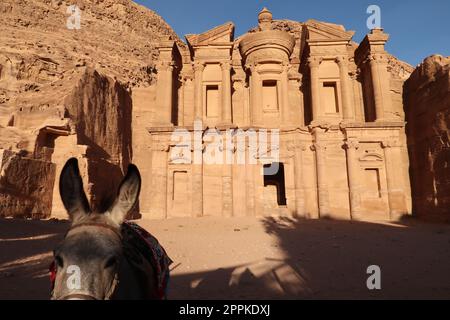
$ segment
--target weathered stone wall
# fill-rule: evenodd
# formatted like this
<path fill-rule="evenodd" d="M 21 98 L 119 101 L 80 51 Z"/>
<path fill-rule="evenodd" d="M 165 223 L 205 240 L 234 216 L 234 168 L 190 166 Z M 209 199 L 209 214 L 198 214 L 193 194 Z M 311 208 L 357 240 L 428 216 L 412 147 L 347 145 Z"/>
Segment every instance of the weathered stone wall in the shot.
<path fill-rule="evenodd" d="M 68 113 L 67 116 L 71 119 L 78 137 L 78 144 L 88 146 L 94 154 L 101 158 L 106 158 L 124 168 L 129 164 L 131 157 L 131 116 L 132 104 L 131 95 L 121 83 L 106 76 L 101 75 L 94 69 L 88 67 L 71 94 L 66 98 L 65 105 Z"/>
<path fill-rule="evenodd" d="M 154 62 L 158 53 L 156 46 L 163 37 L 171 37 L 183 46 L 177 35 L 163 19 L 154 12 L 129 0 L 76 1 L 28 0 L 1 0 L 0 5 L 0 123 L 0 148 L 22 155 L 17 159 L 22 167 L 29 163 L 32 167 L 27 171 L 33 183 L 16 195 L 14 188 L 2 188 L 2 195 L 8 198 L 9 203 L 15 199 L 17 208 L 22 205 L 25 211 L 16 210 L 2 211 L 1 215 L 20 216 L 47 217 L 53 205 L 52 216 L 67 217 L 59 197 L 58 178 L 63 165 L 71 157 L 78 157 L 86 191 L 96 208 L 102 208 L 102 197 L 112 198 L 132 156 L 131 137 L 131 97 L 129 90 L 138 86 L 148 87 L 155 81 Z M 81 30 L 66 29 L 67 7 L 75 4 L 81 9 Z M 33 197 L 44 189 L 49 191 L 49 199 L 36 196 L 48 210 L 29 209 L 30 205 L 27 197 Z M 54 167 L 55 184 L 49 185 L 44 171 L 40 171 L 39 167 Z M 5 171 L 5 179 L 14 180 L 13 171 Z M 19 173 L 18 180 L 24 178 Z"/>
<path fill-rule="evenodd" d="M 39 159 L 20 156 L 10 151 L 4 150 L 2 164 L 1 196 L 4 201 L 0 215 L 5 216 L 43 218 L 51 215 L 63 218 L 66 214 L 59 195 L 59 175 L 66 161 L 72 157 L 78 158 L 86 192 L 93 210 L 105 210 L 116 194 L 117 188 L 132 157 L 131 134 L 131 124 L 132 102 L 130 94 L 123 84 L 90 68 L 86 68 L 73 90 L 69 92 L 64 102 L 64 116 L 68 121 L 69 127 L 67 131 L 59 130 L 42 133 L 36 141 L 35 150 L 43 150 L 39 155 L 46 154 Z"/>
<path fill-rule="evenodd" d="M 52 161 L 57 164 L 57 183 L 59 179 L 59 174 L 66 160 L 72 156 L 82 159 L 85 164 L 85 188 L 93 210 L 104 210 L 116 194 L 117 188 L 131 160 L 132 153 L 131 138 L 131 122 L 132 104 L 131 95 L 121 83 L 99 73 L 93 69 L 87 68 L 74 90 L 66 99 L 65 104 L 67 111 L 66 116 L 71 119 L 72 131 L 76 137 L 59 137 L 55 144 L 56 153 Z M 54 192 L 55 204 L 58 203 L 59 192 L 56 188 Z M 60 205 L 54 208 L 60 212 Z"/>
<path fill-rule="evenodd" d="M 406 115 L 408 123 L 407 128 L 408 143 L 411 167 L 410 171 L 412 183 L 412 192 L 414 211 L 416 215 L 426 218 L 434 218 L 450 220 L 450 57 L 446 58 L 438 55 L 434 55 L 425 59 L 423 63 L 417 68 L 405 84 L 404 99 Z"/>
<path fill-rule="evenodd" d="M 0 217 L 44 218 L 49 217 L 51 213 L 52 197 L 52 192 L 54 184 L 55 170 L 55 165 L 49 162 L 27 158 L 8 150 L 0 149 Z"/>

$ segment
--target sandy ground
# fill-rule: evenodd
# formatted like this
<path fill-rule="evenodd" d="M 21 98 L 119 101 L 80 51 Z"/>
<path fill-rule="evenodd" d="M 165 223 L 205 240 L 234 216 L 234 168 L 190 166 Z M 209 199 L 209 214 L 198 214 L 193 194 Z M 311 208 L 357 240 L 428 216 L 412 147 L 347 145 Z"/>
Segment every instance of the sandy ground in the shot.
<path fill-rule="evenodd" d="M 138 222 L 158 238 L 174 261 L 169 294 L 171 299 L 239 299 L 354 298 L 358 299 L 377 298 L 441 298 L 450 299 L 450 225 L 427 224 L 412 220 L 396 224 L 352 222 L 321 220 L 308 221 L 285 218 L 232 218 L 228 219 L 210 218 L 199 219 L 143 220 Z M 56 243 L 61 239 L 68 226 L 67 221 L 33 221 L 2 219 L 0 223 L 0 299 L 47 299 L 49 295 L 49 283 L 47 268 L 51 260 L 51 252 Z M 374 264 L 381 267 L 381 291 L 369 291 L 366 286 L 367 267 Z"/>

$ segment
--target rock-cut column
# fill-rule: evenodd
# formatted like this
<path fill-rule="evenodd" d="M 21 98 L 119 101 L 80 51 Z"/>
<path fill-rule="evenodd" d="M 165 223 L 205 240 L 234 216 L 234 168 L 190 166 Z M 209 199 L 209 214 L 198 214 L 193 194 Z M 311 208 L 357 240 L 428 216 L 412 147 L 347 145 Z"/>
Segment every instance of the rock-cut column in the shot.
<path fill-rule="evenodd" d="M 157 78 L 158 89 L 156 93 L 156 108 L 153 121 L 155 124 L 166 125 L 170 125 L 172 122 L 173 84 L 173 70 L 174 68 L 172 63 L 163 61 L 157 66 L 158 72 L 158 80 Z"/>
<path fill-rule="evenodd" d="M 256 65 L 252 65 L 248 67 L 251 71 L 250 82 L 250 92 L 251 96 L 250 98 L 251 116 L 251 125 L 261 125 L 262 110 L 261 107 L 261 82 L 259 74 L 257 70 Z"/>
<path fill-rule="evenodd" d="M 281 112 L 281 123 L 285 125 L 290 121 L 290 114 L 289 93 L 289 81 L 288 72 L 289 66 L 287 65 L 283 65 L 283 70 L 281 76 L 281 85 L 283 101 Z"/>
<path fill-rule="evenodd" d="M 222 124 L 232 124 L 232 114 L 231 91 L 231 65 L 229 61 L 221 62 L 222 76 Z"/>
<path fill-rule="evenodd" d="M 350 209 L 351 219 L 359 219 L 360 209 L 360 179 L 358 166 L 357 151 L 359 147 L 358 141 L 354 140 L 349 140 L 343 145 L 346 151 L 347 163 L 348 183 L 349 189 Z"/>
<path fill-rule="evenodd" d="M 194 94 L 194 119 L 197 120 L 203 120 L 203 73 L 205 66 L 203 63 L 197 62 L 195 63 L 194 64 L 194 78 L 195 83 Z"/>
<path fill-rule="evenodd" d="M 318 121 L 321 113 L 320 100 L 320 86 L 319 71 L 319 67 L 322 60 L 318 57 L 311 57 L 308 59 L 308 63 L 310 70 L 310 75 L 311 97 L 311 104 L 313 121 Z"/>
<path fill-rule="evenodd" d="M 393 220 L 398 219 L 402 215 L 407 213 L 406 202 L 404 191 L 402 187 L 402 182 L 403 180 L 399 175 L 401 171 L 396 167 L 396 162 L 401 161 L 400 150 L 401 145 L 399 141 L 385 141 L 381 144 L 384 150 L 385 158 L 386 175 L 387 181 L 387 187 L 390 215 L 390 219 Z"/>
<path fill-rule="evenodd" d="M 199 140 L 194 142 L 193 152 L 198 154 L 198 157 L 194 155 L 194 162 L 191 167 L 192 167 L 192 212 L 194 217 L 203 217 L 203 130 L 201 129 L 194 133 L 195 139 Z"/>
<path fill-rule="evenodd" d="M 350 121 L 354 120 L 354 110 L 353 105 L 350 100 L 352 100 L 349 79 L 348 62 L 348 58 L 345 56 L 341 56 L 337 58 L 337 62 L 339 67 L 340 73 L 341 88 L 342 102 L 343 117 L 344 121 Z"/>
<path fill-rule="evenodd" d="M 187 80 L 187 78 L 183 76 L 180 76 L 180 86 L 178 90 L 178 122 L 178 126 L 184 126 L 184 105 L 185 88 Z"/>
<path fill-rule="evenodd" d="M 386 113 L 391 110 L 391 101 L 389 85 L 389 74 L 387 71 L 387 57 L 382 54 L 373 54 L 368 56 L 368 61 L 369 61 L 372 79 L 374 97 L 376 117 L 376 121 L 386 121 Z"/>
<path fill-rule="evenodd" d="M 293 141 L 287 148 L 294 153 L 294 173 L 295 195 L 295 210 L 297 215 L 303 217 L 305 216 L 306 210 L 305 192 L 304 187 L 305 183 L 303 175 L 303 152 L 307 149 L 301 142 L 297 141 Z"/>
<path fill-rule="evenodd" d="M 316 141 L 312 146 L 312 150 L 316 152 L 316 161 L 317 183 L 317 187 L 318 191 L 317 193 L 318 197 L 319 217 L 321 218 L 329 216 L 329 200 L 328 185 L 327 181 L 329 177 L 327 176 L 326 167 L 326 151 L 327 147 L 325 143 L 320 141 Z"/>
<path fill-rule="evenodd" d="M 223 201 L 222 212 L 223 216 L 228 217 L 233 216 L 233 164 L 225 162 L 223 166 L 222 179 L 222 203 Z"/>
<path fill-rule="evenodd" d="M 152 217 L 157 218 L 167 218 L 167 175 L 168 153 L 170 148 L 167 142 L 157 140 L 153 142 L 151 154 L 152 160 L 152 202 L 151 209 Z"/>

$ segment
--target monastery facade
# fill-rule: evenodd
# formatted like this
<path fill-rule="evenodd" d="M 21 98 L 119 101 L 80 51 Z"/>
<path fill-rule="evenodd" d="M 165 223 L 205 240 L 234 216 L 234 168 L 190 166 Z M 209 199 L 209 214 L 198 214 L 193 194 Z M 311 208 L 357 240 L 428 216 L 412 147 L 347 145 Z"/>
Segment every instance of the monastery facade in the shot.
<path fill-rule="evenodd" d="M 382 29 L 373 29 L 359 45 L 352 41 L 354 33 L 339 25 L 311 20 L 304 23 L 273 19 L 270 11 L 263 9 L 258 16 L 258 26 L 238 38 L 234 39 L 234 24 L 227 23 L 200 34 L 186 35 L 187 45 L 183 46 L 168 38 L 160 43 L 156 83 L 149 88 L 133 90 L 133 161 L 141 171 L 143 182 L 139 211 L 144 217 L 155 218 L 217 216 L 264 216 L 276 214 L 308 218 L 330 218 L 364 220 L 379 219 L 392 220 L 411 212 L 411 195 L 408 169 L 409 165 L 402 97 L 403 83 L 413 70 L 409 65 L 398 60 L 384 50 L 389 37 Z M 246 162 L 215 164 L 182 161 L 173 155 L 191 159 L 208 151 L 208 133 L 212 130 L 225 139 L 226 133 L 239 131 L 279 130 L 278 160 L 271 159 L 261 152 L 252 153 L 250 139 L 242 146 L 224 143 L 220 149 L 231 154 L 244 151 Z M 172 132 L 181 128 L 192 137 L 200 136 L 201 141 L 181 149 L 192 154 L 180 154 Z M 275 174 L 265 170 L 275 162 L 278 168 Z"/>

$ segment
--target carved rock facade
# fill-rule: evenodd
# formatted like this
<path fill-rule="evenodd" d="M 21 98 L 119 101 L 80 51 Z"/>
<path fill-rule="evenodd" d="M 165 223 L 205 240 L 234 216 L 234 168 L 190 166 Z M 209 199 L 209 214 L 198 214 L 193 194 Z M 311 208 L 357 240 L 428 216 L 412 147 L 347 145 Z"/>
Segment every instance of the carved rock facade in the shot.
<path fill-rule="evenodd" d="M 258 16 L 259 26 L 235 40 L 233 23 L 227 23 L 201 34 L 186 35 L 187 47 L 182 47 L 168 38 L 160 43 L 156 85 L 133 90 L 133 160 L 141 169 L 144 182 L 140 205 L 142 216 L 154 218 L 189 216 L 251 216 L 281 214 L 310 218 L 325 217 L 347 219 L 394 219 L 411 212 L 411 198 L 402 93 L 403 83 L 412 71 L 411 67 L 388 54 L 384 48 L 389 36 L 380 29 L 372 30 L 359 45 L 352 41 L 353 32 L 345 30 L 343 26 L 311 20 L 303 23 L 273 20 L 271 12 L 265 9 Z M 174 161 L 174 153 L 182 158 L 189 152 L 189 159 L 208 152 L 209 134 L 213 128 L 225 142 L 225 129 L 279 130 L 279 169 L 275 175 L 264 174 L 273 161 L 258 151 L 256 163 L 209 164 Z M 189 138 L 200 137 L 200 141 L 178 153 L 172 135 L 174 129 L 184 129 Z M 247 161 L 252 159 L 250 142 L 238 147 L 245 150 Z M 237 149 L 221 143 L 221 149 L 234 155 Z M 201 120 L 202 128 L 195 127 L 195 120 Z"/>

